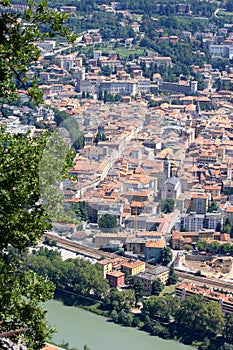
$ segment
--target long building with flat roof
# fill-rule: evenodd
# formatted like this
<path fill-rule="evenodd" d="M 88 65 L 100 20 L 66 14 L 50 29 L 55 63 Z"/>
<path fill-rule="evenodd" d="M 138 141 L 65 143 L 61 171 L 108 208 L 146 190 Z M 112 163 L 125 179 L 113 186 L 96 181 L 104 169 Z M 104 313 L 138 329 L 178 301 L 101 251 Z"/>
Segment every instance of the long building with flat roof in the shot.
<path fill-rule="evenodd" d="M 225 315 L 233 312 L 233 294 L 229 293 L 221 293 L 218 291 L 212 288 L 206 288 L 198 286 L 194 284 L 183 283 L 175 287 L 175 294 L 183 301 L 186 297 L 199 294 L 203 295 L 206 300 L 209 301 L 211 300 L 219 303 L 222 311 Z"/>

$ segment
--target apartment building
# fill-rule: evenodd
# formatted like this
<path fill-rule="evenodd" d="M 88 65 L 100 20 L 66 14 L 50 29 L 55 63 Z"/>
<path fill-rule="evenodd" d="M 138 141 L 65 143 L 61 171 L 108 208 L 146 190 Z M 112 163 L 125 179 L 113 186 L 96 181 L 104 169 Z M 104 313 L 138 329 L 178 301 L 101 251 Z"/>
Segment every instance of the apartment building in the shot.
<path fill-rule="evenodd" d="M 144 272 L 145 270 L 145 262 L 143 262 L 138 260 L 136 261 L 131 261 L 122 263 L 122 271 L 131 276 L 133 276 L 141 272 Z"/>
<path fill-rule="evenodd" d="M 125 276 L 123 272 L 117 271 L 111 271 L 106 274 L 106 277 L 109 283 L 110 287 L 114 288 L 118 288 L 124 286 L 125 282 Z"/>
<path fill-rule="evenodd" d="M 150 268 L 146 268 L 145 272 L 142 272 L 134 276 L 134 282 L 138 280 L 140 280 L 143 284 L 144 289 L 149 292 L 153 291 L 152 290 L 152 286 L 154 281 L 158 278 L 159 278 L 165 286 L 169 276 L 169 268 L 166 268 L 168 267 L 157 265 L 159 266 L 157 266 Z"/>
<path fill-rule="evenodd" d="M 224 214 L 220 212 L 212 213 L 200 214 L 194 213 L 190 213 L 182 214 L 181 217 L 181 227 L 182 229 L 186 229 L 187 231 L 196 232 L 202 230 L 203 228 L 210 229 L 214 229 L 215 231 L 217 224 L 221 224 L 222 227 Z"/>
<path fill-rule="evenodd" d="M 218 45 L 209 45 L 209 50 L 212 57 L 217 57 L 226 58 L 231 60 L 233 57 L 233 45 L 227 45 L 222 44 Z"/>
<path fill-rule="evenodd" d="M 187 297 L 193 295 L 201 294 L 208 301 L 213 300 L 211 301 L 215 301 L 219 303 L 222 311 L 225 315 L 233 312 L 233 295 L 229 293 L 225 294 L 217 291 L 212 288 L 208 289 L 208 288 L 201 287 L 194 284 L 183 283 L 175 287 L 175 293 L 181 300 L 182 301 Z"/>
<path fill-rule="evenodd" d="M 148 261 L 153 260 L 153 262 L 157 262 L 159 259 L 162 249 L 166 247 L 166 241 L 163 239 L 159 239 L 161 240 L 151 241 L 147 241 L 145 245 L 145 260 Z"/>

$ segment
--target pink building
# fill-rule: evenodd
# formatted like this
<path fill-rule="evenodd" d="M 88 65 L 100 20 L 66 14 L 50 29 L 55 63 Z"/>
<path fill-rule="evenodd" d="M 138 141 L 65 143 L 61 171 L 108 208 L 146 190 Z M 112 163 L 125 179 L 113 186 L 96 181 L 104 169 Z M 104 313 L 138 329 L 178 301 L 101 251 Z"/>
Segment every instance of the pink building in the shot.
<path fill-rule="evenodd" d="M 110 286 L 115 288 L 123 286 L 125 283 L 125 277 L 124 273 L 123 273 L 119 271 L 111 271 L 113 272 L 109 272 L 106 274 L 106 278 L 108 279 Z"/>

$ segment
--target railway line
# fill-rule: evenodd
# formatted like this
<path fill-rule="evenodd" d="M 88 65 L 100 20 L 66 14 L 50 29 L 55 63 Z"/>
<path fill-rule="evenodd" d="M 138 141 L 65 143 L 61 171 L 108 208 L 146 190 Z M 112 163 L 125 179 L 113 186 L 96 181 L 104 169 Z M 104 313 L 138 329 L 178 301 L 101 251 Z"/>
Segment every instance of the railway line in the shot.
<path fill-rule="evenodd" d="M 104 257 L 105 258 L 112 258 L 118 255 L 115 255 L 111 253 L 105 252 L 101 250 L 94 248 L 88 247 L 78 243 L 70 240 L 66 238 L 59 237 L 59 236 L 48 233 L 47 232 L 44 236 L 56 242 L 57 247 L 62 248 L 81 255 L 99 260 Z"/>
<path fill-rule="evenodd" d="M 47 233 L 44 236 L 56 242 L 57 247 L 62 248 L 81 255 L 95 259 L 99 260 L 103 258 L 111 258 L 119 256 L 112 253 L 105 252 L 101 250 L 94 248 L 88 247 L 76 242 L 70 240 L 66 238 L 63 238 L 53 234 Z M 194 275 L 183 271 L 175 270 L 175 274 L 176 273 L 180 280 L 185 281 L 191 283 L 196 283 L 201 285 L 205 285 L 213 288 L 217 288 L 229 291 L 229 292 L 233 293 L 233 282 L 232 284 L 228 282 L 208 278 Z"/>
<path fill-rule="evenodd" d="M 222 289 L 228 291 L 232 293 L 233 291 L 233 284 L 229 283 L 229 282 L 217 280 L 215 279 L 211 279 L 199 276 L 196 276 L 189 273 L 178 271 L 180 270 L 175 270 L 175 272 L 180 279 L 182 279 L 182 281 L 186 281 L 190 283 L 194 283 L 196 282 L 200 284 L 201 285 L 205 285 L 213 288 L 217 288 Z"/>

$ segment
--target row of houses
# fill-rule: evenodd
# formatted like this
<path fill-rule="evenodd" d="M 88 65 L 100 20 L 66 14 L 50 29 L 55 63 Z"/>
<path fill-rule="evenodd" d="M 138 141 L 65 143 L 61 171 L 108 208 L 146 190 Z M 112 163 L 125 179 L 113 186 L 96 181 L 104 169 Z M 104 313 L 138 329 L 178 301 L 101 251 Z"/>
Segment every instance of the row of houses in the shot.
<path fill-rule="evenodd" d="M 231 242 L 230 235 L 228 234 L 222 234 L 212 229 L 202 229 L 202 230 L 194 232 L 190 231 L 185 232 L 181 232 L 177 230 L 172 231 L 171 245 L 173 249 L 182 250 L 183 250 L 186 244 L 191 245 L 195 244 L 200 240 L 204 239 L 208 241 L 210 241 Z"/>
<path fill-rule="evenodd" d="M 218 302 L 224 315 L 226 315 L 233 312 L 233 295 L 230 293 L 223 293 L 213 289 L 214 288 L 207 288 L 198 286 L 194 284 L 183 283 L 175 287 L 175 295 L 179 297 L 182 302 L 186 297 L 199 294 L 203 295 L 206 300 L 208 301 L 212 300 Z"/>
<path fill-rule="evenodd" d="M 169 274 L 169 268 L 159 265 L 150 267 L 146 266 L 145 262 L 137 260 L 129 260 L 125 258 L 118 258 L 100 260 L 97 263 L 103 271 L 104 278 L 107 278 L 111 287 L 118 288 L 125 286 L 125 275 L 132 276 L 134 281 L 140 280 L 142 283 L 146 291 L 151 292 L 153 282 L 159 277 L 163 283 L 166 284 Z"/>

